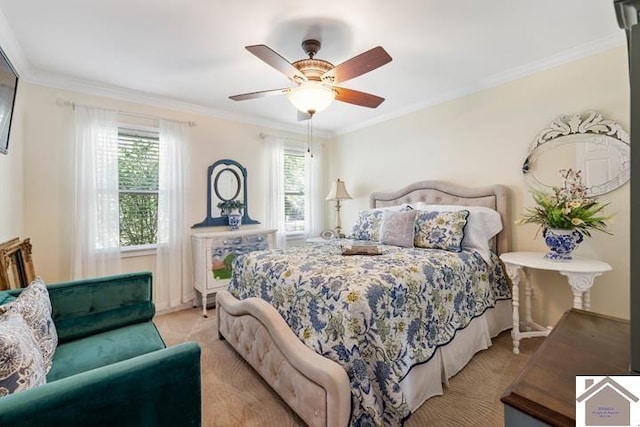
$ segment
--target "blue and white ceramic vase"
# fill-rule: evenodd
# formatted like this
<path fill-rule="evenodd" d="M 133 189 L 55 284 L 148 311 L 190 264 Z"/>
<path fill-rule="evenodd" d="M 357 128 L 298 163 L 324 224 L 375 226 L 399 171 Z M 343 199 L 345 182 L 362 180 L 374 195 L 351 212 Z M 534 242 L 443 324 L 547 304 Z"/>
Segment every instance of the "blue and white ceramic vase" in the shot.
<path fill-rule="evenodd" d="M 575 229 L 560 229 L 544 228 L 543 233 L 544 240 L 550 251 L 543 257 L 552 260 L 571 260 L 572 258 L 571 254 L 583 240 L 583 235 Z"/>
<path fill-rule="evenodd" d="M 227 214 L 229 225 L 231 230 L 238 230 L 241 224 L 242 220 L 242 214 L 237 209 L 233 209 L 230 213 Z"/>

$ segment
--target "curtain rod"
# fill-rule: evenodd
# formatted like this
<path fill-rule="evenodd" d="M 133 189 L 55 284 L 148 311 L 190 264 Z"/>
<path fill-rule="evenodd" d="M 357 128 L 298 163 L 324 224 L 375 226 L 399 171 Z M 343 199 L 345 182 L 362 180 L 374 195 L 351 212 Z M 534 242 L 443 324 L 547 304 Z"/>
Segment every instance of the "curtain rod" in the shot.
<path fill-rule="evenodd" d="M 119 114 L 131 117 L 146 119 L 157 120 L 167 120 L 180 123 L 186 124 L 190 127 L 195 127 L 198 123 L 194 121 L 183 121 L 163 118 L 155 115 L 141 113 L 137 113 L 120 110 L 101 107 L 94 106 L 85 104 L 80 104 L 70 101 L 58 98 L 56 101 L 56 105 L 61 106 L 70 106 L 75 109 L 76 106 L 84 107 L 89 108 L 100 108 L 104 110 L 115 112 Z"/>

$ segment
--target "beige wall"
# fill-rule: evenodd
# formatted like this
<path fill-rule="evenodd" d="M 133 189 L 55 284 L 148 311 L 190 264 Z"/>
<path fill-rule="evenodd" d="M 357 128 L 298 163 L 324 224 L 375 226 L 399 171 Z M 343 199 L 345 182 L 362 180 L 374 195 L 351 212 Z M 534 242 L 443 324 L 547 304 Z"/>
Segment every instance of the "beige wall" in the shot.
<path fill-rule="evenodd" d="M 512 189 L 513 221 L 525 207 L 533 203 L 520 170 L 531 140 L 558 115 L 564 113 L 579 113 L 593 108 L 629 129 L 629 97 L 626 49 L 617 48 L 515 81 L 379 124 L 338 136 L 331 144 L 329 178 L 341 177 L 345 182 L 354 199 L 343 203 L 342 217 L 345 228 L 352 225 L 358 210 L 368 208 L 368 194 L 374 191 L 394 190 L 414 181 L 429 179 L 438 179 L 471 186 L 480 186 L 501 183 Z M 629 183 L 625 186 L 601 197 L 601 201 L 612 202 L 608 212 L 616 214 L 615 221 L 611 228 L 613 236 L 601 233 L 586 240 L 575 253 L 580 255 L 602 259 L 613 266 L 613 270 L 596 279 L 592 292 L 592 310 L 625 318 L 629 317 Z M 534 273 L 535 288 L 534 313 L 541 324 L 552 325 L 572 303 L 572 294 L 564 278 L 554 273 Z M 533 225 L 514 226 L 514 250 L 545 250 L 544 243 Z"/>
<path fill-rule="evenodd" d="M 200 115 L 163 109 L 34 85 L 23 84 L 20 94 L 18 130 L 12 138 L 10 157 L 0 156 L 0 176 L 17 184 L 10 195 L 1 193 L 2 202 L 16 206 L 8 220 L 0 219 L 0 236 L 10 237 L 17 233 L 32 239 L 36 271 L 48 282 L 67 280 L 70 276 L 70 249 L 72 194 L 73 134 L 72 107 L 56 105 L 58 99 L 129 112 L 153 115 L 176 120 L 197 122 L 197 126 L 190 128 L 190 154 L 188 208 L 188 225 L 184 232 L 190 232 L 190 225 L 201 222 L 206 216 L 206 187 L 208 166 L 220 159 L 229 158 L 239 162 L 248 169 L 248 197 L 250 201 L 249 215 L 263 223 L 265 195 L 263 184 L 264 165 L 262 133 L 305 139 L 304 135 Z M 154 270 L 155 256 L 137 256 L 124 258 L 124 271 Z M 135 121 L 149 125 L 151 121 L 137 120 L 122 116 L 127 122 Z M 21 172 L 24 164 L 24 178 Z M 21 197 L 24 190 L 24 203 Z"/>

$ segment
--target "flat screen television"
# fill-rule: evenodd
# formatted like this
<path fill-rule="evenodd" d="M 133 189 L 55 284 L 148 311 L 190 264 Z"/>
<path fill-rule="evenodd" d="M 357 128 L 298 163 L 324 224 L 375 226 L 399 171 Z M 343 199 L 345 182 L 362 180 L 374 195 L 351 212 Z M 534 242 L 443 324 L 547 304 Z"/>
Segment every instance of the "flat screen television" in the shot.
<path fill-rule="evenodd" d="M 626 31 L 629 68 L 630 96 L 631 182 L 631 194 L 630 255 L 631 259 L 640 252 L 640 227 L 638 223 L 640 219 L 640 209 L 638 205 L 640 198 L 638 191 L 640 187 L 640 137 L 636 138 L 640 133 L 640 0 L 614 0 L 614 5 L 619 26 Z M 636 374 L 640 374 L 640 266 L 632 261 L 630 273 L 630 372 Z"/>
<path fill-rule="evenodd" d="M 2 49 L 0 49 L 0 153 L 7 154 L 8 150 L 11 125 L 16 95 L 18 80 L 18 75 Z"/>

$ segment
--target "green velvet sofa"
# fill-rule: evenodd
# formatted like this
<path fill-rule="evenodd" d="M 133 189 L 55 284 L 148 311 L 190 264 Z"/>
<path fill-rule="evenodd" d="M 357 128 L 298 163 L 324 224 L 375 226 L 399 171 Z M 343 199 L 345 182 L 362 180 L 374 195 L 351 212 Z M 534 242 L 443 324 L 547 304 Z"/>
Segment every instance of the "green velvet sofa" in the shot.
<path fill-rule="evenodd" d="M 152 300 L 152 273 L 144 272 L 47 285 L 52 307 L 52 315 L 58 336 L 58 343 L 47 379 L 47 384 L 0 398 L 0 426 L 201 426 L 201 387 L 200 346 L 192 342 L 167 348 L 152 320 L 155 310 Z M 0 305 L 13 301 L 22 290 L 0 291 Z"/>

